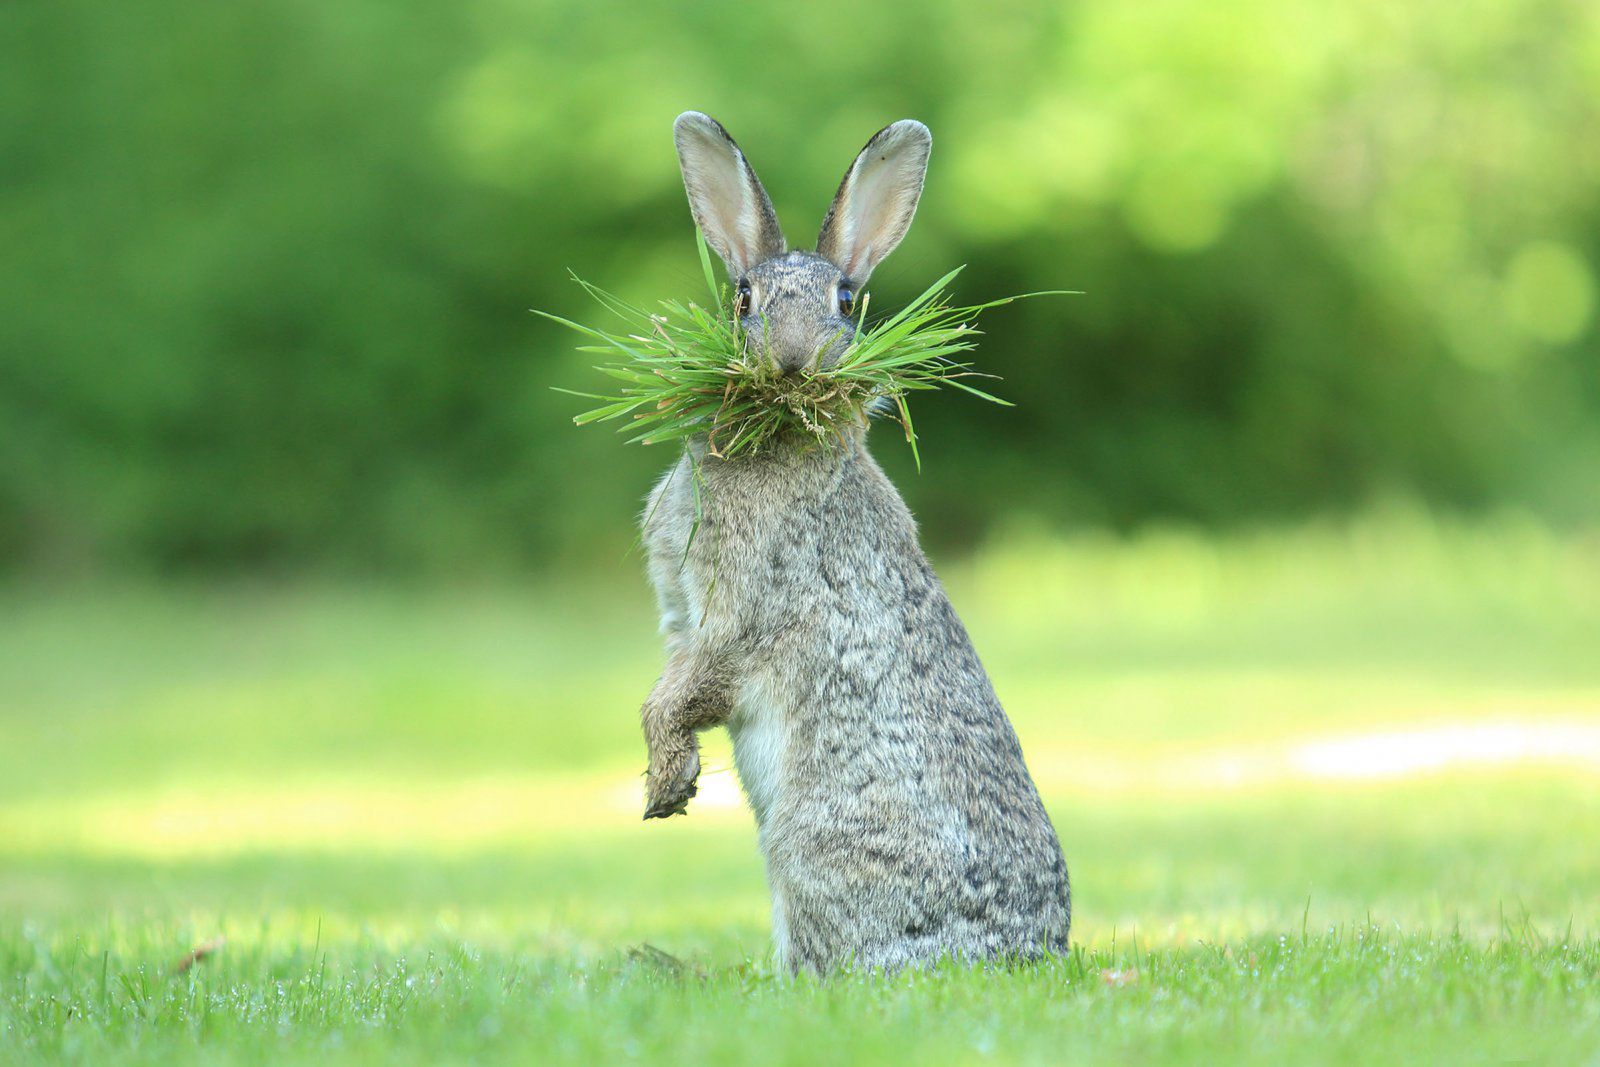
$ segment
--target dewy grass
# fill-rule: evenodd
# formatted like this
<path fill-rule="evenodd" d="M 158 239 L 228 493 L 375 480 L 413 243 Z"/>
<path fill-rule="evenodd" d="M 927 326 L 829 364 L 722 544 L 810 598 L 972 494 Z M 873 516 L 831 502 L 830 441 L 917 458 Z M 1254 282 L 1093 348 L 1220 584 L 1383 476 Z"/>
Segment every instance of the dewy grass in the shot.
<path fill-rule="evenodd" d="M 1029 293 L 961 307 L 947 300 L 947 290 L 961 267 L 945 274 L 897 313 L 870 323 L 868 298 L 861 302 L 859 332 L 834 367 L 795 375 L 779 374 L 756 338 L 747 338 L 735 319 L 726 287 L 718 285 L 703 237 L 698 248 L 712 304 L 663 300 L 655 313 L 631 304 L 573 275 L 584 290 L 627 325 L 623 333 L 599 330 L 542 311 L 536 312 L 592 339 L 579 350 L 618 358 L 596 369 L 623 384 L 613 395 L 559 390 L 602 403 L 574 417 L 578 425 L 627 419 L 621 430 L 631 443 L 653 444 L 705 434 L 711 455 L 729 459 L 758 452 L 782 435 L 799 435 L 826 446 L 877 402 L 886 402 L 902 426 L 919 468 L 917 438 L 908 403 L 909 394 L 949 386 L 1002 406 L 1011 403 L 976 386 L 972 380 L 997 377 L 978 372 L 964 356 L 975 347 L 977 317 L 985 310 L 1026 297 L 1059 293 Z"/>

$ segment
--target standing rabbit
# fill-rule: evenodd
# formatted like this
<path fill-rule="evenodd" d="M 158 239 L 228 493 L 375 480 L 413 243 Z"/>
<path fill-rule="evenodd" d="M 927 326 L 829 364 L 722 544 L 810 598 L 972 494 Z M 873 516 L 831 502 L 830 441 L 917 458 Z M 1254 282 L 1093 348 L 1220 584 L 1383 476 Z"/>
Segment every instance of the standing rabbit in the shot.
<path fill-rule="evenodd" d="M 754 455 L 724 461 L 699 437 L 650 495 L 643 534 L 670 656 L 641 713 L 649 751 L 646 819 L 682 813 L 697 790 L 699 730 L 727 725 L 742 786 L 756 818 L 772 896 L 775 951 L 781 965 L 821 972 L 840 965 L 886 969 L 950 956 L 971 960 L 1032 957 L 1067 948 L 1070 917 L 1068 876 L 1058 842 L 1011 727 L 958 617 L 919 546 L 912 515 L 867 449 L 865 418 L 831 446 L 784 438 Z M 906 234 L 920 196 L 932 144 L 927 127 L 901 120 L 874 135 L 848 169 L 822 225 L 816 253 L 787 249 L 770 200 L 738 146 L 716 120 L 687 111 L 674 124 L 676 146 L 693 217 L 735 282 L 735 310 L 751 352 L 790 374 L 827 369 L 855 334 L 851 307 L 872 271 Z"/>

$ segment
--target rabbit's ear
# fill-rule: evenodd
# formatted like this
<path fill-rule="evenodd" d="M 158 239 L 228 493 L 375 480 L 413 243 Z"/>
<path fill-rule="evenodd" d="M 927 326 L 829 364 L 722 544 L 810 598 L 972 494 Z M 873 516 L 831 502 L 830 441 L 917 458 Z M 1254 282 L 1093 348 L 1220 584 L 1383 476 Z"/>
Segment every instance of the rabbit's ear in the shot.
<path fill-rule="evenodd" d="M 758 263 L 783 253 L 787 249 L 771 202 L 741 150 L 720 124 L 703 113 L 691 111 L 681 114 L 674 123 L 675 143 L 693 217 L 706 239 L 736 278 Z"/>
<path fill-rule="evenodd" d="M 838 266 L 853 283 L 862 285 L 875 267 L 900 243 L 911 223 L 922 190 L 931 147 L 931 133 L 923 123 L 907 119 L 890 124 L 872 137 L 847 171 L 822 226 L 817 251 Z"/>

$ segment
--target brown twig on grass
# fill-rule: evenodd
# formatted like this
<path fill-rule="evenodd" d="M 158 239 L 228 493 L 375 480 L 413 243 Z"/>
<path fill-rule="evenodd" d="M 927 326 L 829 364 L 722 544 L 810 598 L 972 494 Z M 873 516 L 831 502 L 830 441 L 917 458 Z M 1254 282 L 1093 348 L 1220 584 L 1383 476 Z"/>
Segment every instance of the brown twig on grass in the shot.
<path fill-rule="evenodd" d="M 172 974 L 182 974 L 188 971 L 196 964 L 205 960 L 220 950 L 225 943 L 225 938 L 219 937 L 202 943 L 183 956 L 174 966 L 172 970 Z"/>

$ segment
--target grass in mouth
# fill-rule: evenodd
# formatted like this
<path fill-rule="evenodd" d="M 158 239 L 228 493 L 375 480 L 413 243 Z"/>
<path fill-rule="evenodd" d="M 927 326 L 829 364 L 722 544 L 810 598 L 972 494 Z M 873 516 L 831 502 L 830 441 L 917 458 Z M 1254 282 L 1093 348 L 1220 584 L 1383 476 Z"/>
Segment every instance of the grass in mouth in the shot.
<path fill-rule="evenodd" d="M 595 369 L 622 384 L 612 394 L 558 390 L 600 403 L 574 417 L 576 425 L 622 420 L 628 442 L 651 444 L 706 434 L 711 454 L 726 459 L 756 453 L 782 435 L 799 435 L 826 446 L 877 402 L 884 402 L 901 424 L 919 469 L 917 438 L 908 403 L 908 394 L 950 386 L 995 404 L 1012 405 L 972 383 L 998 377 L 976 371 L 965 356 L 976 346 L 976 320 L 983 311 L 1024 297 L 1059 294 L 1066 291 L 1028 293 L 973 305 L 954 305 L 948 298 L 948 288 L 962 268 L 946 273 L 898 312 L 871 322 L 868 296 L 860 302 L 858 333 L 834 367 L 791 375 L 780 374 L 755 338 L 747 337 L 735 319 L 726 286 L 718 284 L 703 236 L 698 250 L 711 298 L 708 305 L 664 299 L 655 312 L 632 304 L 574 275 L 579 285 L 626 326 L 619 333 L 598 329 L 541 311 L 535 313 L 577 331 L 590 340 L 578 350 L 614 357 Z"/>

